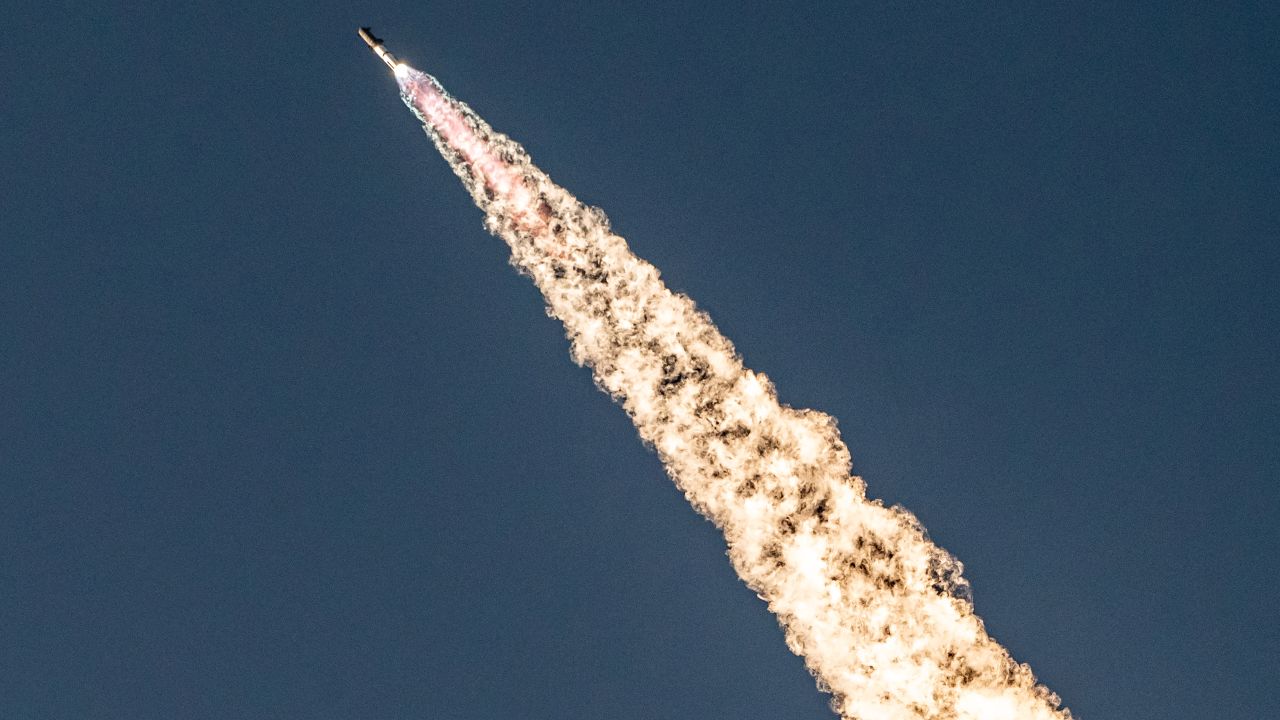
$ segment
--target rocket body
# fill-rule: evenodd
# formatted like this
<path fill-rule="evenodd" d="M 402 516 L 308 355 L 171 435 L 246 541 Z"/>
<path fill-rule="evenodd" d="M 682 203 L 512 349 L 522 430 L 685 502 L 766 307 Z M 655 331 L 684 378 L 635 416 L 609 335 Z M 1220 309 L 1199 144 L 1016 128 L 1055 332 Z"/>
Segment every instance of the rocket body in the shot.
<path fill-rule="evenodd" d="M 370 48 L 388 67 L 394 71 L 398 64 L 396 58 L 383 47 L 383 41 L 372 34 L 371 28 L 365 27 L 361 27 L 358 32 L 360 36 Z"/>

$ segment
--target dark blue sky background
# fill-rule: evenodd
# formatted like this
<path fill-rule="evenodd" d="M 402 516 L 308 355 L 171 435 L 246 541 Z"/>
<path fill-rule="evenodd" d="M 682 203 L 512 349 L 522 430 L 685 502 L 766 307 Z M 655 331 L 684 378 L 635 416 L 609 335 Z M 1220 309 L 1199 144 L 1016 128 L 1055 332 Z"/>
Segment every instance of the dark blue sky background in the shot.
<path fill-rule="evenodd" d="M 711 313 L 753 367 L 771 375 L 784 401 L 834 414 L 873 495 L 913 508 L 939 542 L 963 559 L 988 628 L 1084 718 L 1272 718 L 1280 668 L 1278 291 L 1280 219 L 1280 19 L 1270 3 L 1125 3 L 1126 9 L 985 4 L 491 3 L 466 3 L 94 4 L 9 4 L 0 84 L 0 718 L 830 718 L 830 711 L 764 607 L 731 573 L 719 533 L 690 510 L 623 416 L 567 358 L 566 341 L 397 96 L 392 79 L 354 34 L 362 23 L 520 142 L 559 183 L 606 210 L 620 233 Z"/>

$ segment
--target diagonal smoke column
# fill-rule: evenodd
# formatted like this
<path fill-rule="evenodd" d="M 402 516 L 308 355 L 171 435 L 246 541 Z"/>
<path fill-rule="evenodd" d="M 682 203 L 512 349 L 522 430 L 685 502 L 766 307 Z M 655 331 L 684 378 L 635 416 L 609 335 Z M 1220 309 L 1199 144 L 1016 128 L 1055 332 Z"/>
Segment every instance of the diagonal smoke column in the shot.
<path fill-rule="evenodd" d="M 866 498 L 862 479 L 851 475 L 851 459 L 830 416 L 780 405 L 767 377 L 744 368 L 732 345 L 688 297 L 668 290 L 654 267 L 632 254 L 598 209 L 586 207 L 536 168 L 520 146 L 488 126 L 465 105 L 449 96 L 434 78 L 400 63 L 393 65 L 402 96 L 483 211 L 487 228 L 510 244 L 513 265 L 532 278 L 545 296 L 549 314 L 564 322 L 575 361 L 591 368 L 597 383 L 625 408 L 644 440 L 655 448 L 674 481 L 696 508 L 724 531 L 734 569 L 777 615 L 790 649 L 803 656 L 821 688 L 833 693 L 833 708 L 844 717 L 871 720 L 919 718 L 988 720 L 1069 718 L 1071 714 L 985 631 L 970 602 L 960 563 L 931 542 L 913 514 Z"/>

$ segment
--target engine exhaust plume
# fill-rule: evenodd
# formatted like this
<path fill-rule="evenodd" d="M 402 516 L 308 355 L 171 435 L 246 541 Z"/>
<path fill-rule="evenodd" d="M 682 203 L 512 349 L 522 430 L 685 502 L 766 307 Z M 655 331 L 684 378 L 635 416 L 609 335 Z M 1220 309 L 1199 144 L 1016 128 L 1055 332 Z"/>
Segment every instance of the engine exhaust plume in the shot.
<path fill-rule="evenodd" d="M 845 718 L 864 720 L 1043 720 L 1071 718 L 1056 696 L 991 638 L 973 610 L 960 562 L 931 542 L 913 514 L 866 497 L 864 482 L 851 474 L 851 458 L 830 416 L 780 405 L 768 377 L 745 368 L 734 347 L 688 297 L 668 290 L 653 266 L 632 254 L 599 209 L 587 207 L 541 172 L 518 144 L 494 130 L 430 76 L 399 62 L 390 61 L 404 100 L 482 210 L 487 228 L 511 246 L 511 263 L 542 290 L 549 314 L 564 322 L 574 361 L 590 368 L 598 386 L 620 403 L 692 505 L 724 531 L 732 566 L 777 616 L 791 650 L 804 657 L 820 688 L 833 694 L 832 708 Z M 385 49 L 369 35 L 370 46 L 386 61 Z"/>

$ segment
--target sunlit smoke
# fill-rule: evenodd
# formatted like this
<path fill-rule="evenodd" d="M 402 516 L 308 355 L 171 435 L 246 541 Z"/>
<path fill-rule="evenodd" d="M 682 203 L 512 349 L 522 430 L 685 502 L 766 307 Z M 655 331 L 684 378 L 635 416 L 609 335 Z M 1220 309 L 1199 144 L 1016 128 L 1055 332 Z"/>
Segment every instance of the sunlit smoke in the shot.
<path fill-rule="evenodd" d="M 733 567 L 778 617 L 790 649 L 802 656 L 842 717 L 864 720 L 995 720 L 1071 718 L 1055 696 L 987 634 L 972 607 L 961 564 L 929 540 L 922 526 L 908 511 L 866 498 L 863 480 L 851 474 L 850 456 L 830 416 L 780 405 L 769 379 L 744 367 L 733 346 L 688 297 L 668 290 L 654 267 L 632 254 L 598 209 L 586 207 L 534 166 L 523 149 L 446 93 L 434 78 L 402 64 L 394 70 L 402 95 L 485 214 L 486 227 L 510 245 L 513 265 L 532 278 L 545 297 L 549 314 L 564 322 L 574 360 L 590 368 L 597 384 L 622 405 L 691 504 L 723 530 Z"/>

